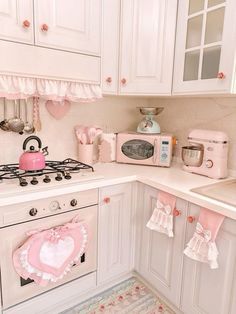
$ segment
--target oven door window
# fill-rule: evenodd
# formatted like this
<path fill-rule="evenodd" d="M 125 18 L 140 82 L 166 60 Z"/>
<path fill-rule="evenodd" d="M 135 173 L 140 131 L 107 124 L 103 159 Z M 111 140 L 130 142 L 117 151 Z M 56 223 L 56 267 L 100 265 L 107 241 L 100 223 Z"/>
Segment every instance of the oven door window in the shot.
<path fill-rule="evenodd" d="M 144 140 L 131 140 L 124 143 L 121 148 L 123 154 L 129 158 L 132 159 L 139 160 L 143 160 L 148 159 L 152 157 L 154 153 L 154 147 L 151 143 Z"/>

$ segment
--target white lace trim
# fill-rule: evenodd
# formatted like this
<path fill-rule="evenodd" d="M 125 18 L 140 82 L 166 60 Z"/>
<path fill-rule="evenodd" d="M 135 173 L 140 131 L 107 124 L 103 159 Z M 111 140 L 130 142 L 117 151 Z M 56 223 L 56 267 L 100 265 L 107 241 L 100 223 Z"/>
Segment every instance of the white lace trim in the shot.
<path fill-rule="evenodd" d="M 0 75 L 0 97 L 4 97 L 10 99 L 22 99 L 35 96 L 43 98 L 47 100 L 61 101 L 66 100 L 76 102 L 85 102 L 92 101 L 97 99 L 102 98 L 102 92 L 100 86 L 95 84 L 88 84 L 77 82 L 54 80 L 35 78 L 23 77 L 4 75 Z"/>
<path fill-rule="evenodd" d="M 67 273 L 71 271 L 71 267 L 72 267 L 74 263 L 78 262 L 80 258 L 83 254 L 84 253 L 87 242 L 88 235 L 87 234 L 86 228 L 82 225 L 81 226 L 81 231 L 83 234 L 83 240 L 80 251 L 78 253 L 75 259 L 69 263 L 64 271 L 61 275 L 57 277 L 52 274 L 44 272 L 36 268 L 29 264 L 28 259 L 28 253 L 29 247 L 28 247 L 20 253 L 19 261 L 23 269 L 24 269 L 30 274 L 34 274 L 38 277 L 41 277 L 42 280 L 50 282 L 55 282 L 63 278 Z"/>
<path fill-rule="evenodd" d="M 209 264 L 210 268 L 214 269 L 218 268 L 218 264 L 217 260 L 218 256 L 219 253 L 215 242 L 210 241 L 210 238 L 209 240 L 202 234 L 197 233 L 199 232 L 195 232 L 192 238 L 188 243 L 186 249 L 184 250 L 184 254 L 193 259 L 197 261 L 203 262 Z"/>
<path fill-rule="evenodd" d="M 171 206 L 162 204 L 158 199 L 156 205 L 156 206 L 151 217 L 146 226 L 150 229 L 153 230 L 166 234 L 170 237 L 174 237 L 173 230 L 173 215 L 171 215 Z"/>

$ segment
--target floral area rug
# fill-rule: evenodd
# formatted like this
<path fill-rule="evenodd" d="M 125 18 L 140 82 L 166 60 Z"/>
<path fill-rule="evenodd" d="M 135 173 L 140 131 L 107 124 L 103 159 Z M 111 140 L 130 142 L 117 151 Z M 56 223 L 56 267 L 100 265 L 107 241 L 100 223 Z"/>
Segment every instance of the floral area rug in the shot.
<path fill-rule="evenodd" d="M 129 314 L 175 314 L 160 298 L 155 295 L 144 285 L 135 278 L 131 278 L 90 299 L 68 310 L 61 313 L 62 314 Z"/>

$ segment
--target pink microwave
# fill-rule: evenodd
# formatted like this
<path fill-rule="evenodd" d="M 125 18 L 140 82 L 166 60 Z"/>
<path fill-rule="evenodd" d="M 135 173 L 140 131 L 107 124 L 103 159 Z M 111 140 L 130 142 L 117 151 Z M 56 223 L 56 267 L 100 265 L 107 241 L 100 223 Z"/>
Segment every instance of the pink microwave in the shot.
<path fill-rule="evenodd" d="M 122 133 L 117 133 L 116 162 L 137 164 L 158 166 L 169 167 L 171 162 L 172 156 L 172 135 L 164 134 L 146 134 L 131 132 L 126 132 Z"/>

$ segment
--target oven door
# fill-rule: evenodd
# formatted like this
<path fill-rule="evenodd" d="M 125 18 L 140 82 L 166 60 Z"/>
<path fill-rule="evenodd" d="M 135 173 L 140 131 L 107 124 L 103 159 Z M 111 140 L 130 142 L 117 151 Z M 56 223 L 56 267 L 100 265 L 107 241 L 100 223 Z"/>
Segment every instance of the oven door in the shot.
<path fill-rule="evenodd" d="M 120 141 L 117 151 L 117 161 L 120 162 L 149 165 L 158 165 L 159 147 L 159 138 L 150 136 L 149 139 L 143 138 L 130 139 L 126 141 Z"/>
<path fill-rule="evenodd" d="M 69 281 L 96 270 L 97 266 L 97 206 L 92 206 L 80 209 L 79 209 L 45 218 L 43 218 L 28 222 L 4 228 L 0 230 L 0 241 L 1 276 L 3 309 L 5 309 L 16 304 Z M 41 287 L 31 280 L 25 280 L 18 275 L 15 270 L 12 259 L 13 252 L 24 243 L 27 238 L 26 232 L 37 229 L 48 229 L 57 226 L 59 226 L 71 221 L 76 216 L 85 223 L 88 229 L 88 241 L 86 251 L 80 260 L 80 263 L 73 267 L 71 272 L 67 273 L 63 278 L 55 283 L 51 283 L 46 287 Z"/>

